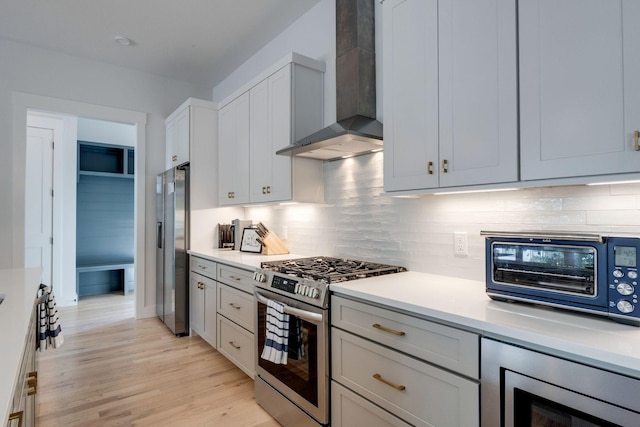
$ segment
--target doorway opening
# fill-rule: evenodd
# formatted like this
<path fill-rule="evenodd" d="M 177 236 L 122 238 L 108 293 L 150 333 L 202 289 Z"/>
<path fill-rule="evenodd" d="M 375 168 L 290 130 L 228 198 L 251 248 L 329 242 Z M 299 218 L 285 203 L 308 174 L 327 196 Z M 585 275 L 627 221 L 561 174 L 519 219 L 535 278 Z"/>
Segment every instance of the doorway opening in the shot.
<path fill-rule="evenodd" d="M 152 317 L 156 305 L 145 306 L 144 270 L 145 198 L 144 178 L 145 172 L 145 136 L 146 114 L 137 112 L 29 94 L 14 93 L 14 165 L 29 165 L 26 144 L 28 119 L 35 117 L 45 118 L 53 123 L 55 141 L 53 179 L 54 194 L 52 212 L 52 243 L 51 284 L 55 289 L 57 302 L 60 306 L 77 304 L 78 296 L 76 288 L 76 192 L 78 157 L 77 152 L 78 130 L 78 120 L 94 120 L 129 125 L 133 133 L 135 155 L 133 159 L 134 167 L 133 189 L 134 197 L 133 262 L 136 317 Z M 13 215 L 16 225 L 13 232 L 14 257 L 12 264 L 17 267 L 27 266 L 26 212 L 27 168 L 15 167 L 14 172 L 14 192 Z"/>

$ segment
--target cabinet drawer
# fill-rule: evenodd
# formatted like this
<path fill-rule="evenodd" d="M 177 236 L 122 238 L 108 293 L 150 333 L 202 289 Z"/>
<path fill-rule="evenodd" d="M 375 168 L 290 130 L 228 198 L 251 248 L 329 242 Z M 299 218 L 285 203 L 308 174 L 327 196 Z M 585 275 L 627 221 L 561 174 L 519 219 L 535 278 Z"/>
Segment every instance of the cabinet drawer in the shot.
<path fill-rule="evenodd" d="M 249 331 L 254 332 L 254 322 L 255 314 L 254 299 L 253 295 L 244 292 L 223 284 L 218 285 L 218 313 L 222 314 L 226 317 Z"/>
<path fill-rule="evenodd" d="M 190 262 L 190 270 L 205 276 L 211 279 L 216 279 L 216 263 L 212 261 L 197 257 L 191 255 Z"/>
<path fill-rule="evenodd" d="M 331 305 L 332 325 L 375 341 L 440 366 L 475 379 L 479 379 L 479 335 L 445 326 L 415 317 L 336 296 L 332 296 Z"/>
<path fill-rule="evenodd" d="M 252 378 L 255 376 L 255 364 L 254 335 L 246 330 L 227 319 L 218 313 L 218 343 L 217 350 L 230 360 Z"/>
<path fill-rule="evenodd" d="M 332 378 L 367 399 L 412 424 L 418 426 L 461 427 L 479 426 L 479 386 L 478 382 L 467 379 L 377 344 L 332 327 Z"/>
<path fill-rule="evenodd" d="M 222 264 L 218 264 L 217 279 L 218 281 L 252 294 L 254 289 L 253 274 L 253 270 L 246 270 Z"/>
<path fill-rule="evenodd" d="M 411 426 L 398 418 L 347 389 L 334 381 L 331 381 L 331 423 L 332 427 L 369 427 L 373 426 L 388 427 L 407 427 Z"/>

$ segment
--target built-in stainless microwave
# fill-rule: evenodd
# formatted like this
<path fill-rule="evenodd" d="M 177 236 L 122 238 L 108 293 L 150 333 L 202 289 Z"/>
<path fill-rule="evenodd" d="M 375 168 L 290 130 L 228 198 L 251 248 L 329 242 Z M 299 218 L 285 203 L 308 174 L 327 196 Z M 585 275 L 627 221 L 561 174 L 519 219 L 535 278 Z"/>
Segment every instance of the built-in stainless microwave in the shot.
<path fill-rule="evenodd" d="M 640 238 L 581 233 L 503 232 L 481 231 L 486 237 L 486 291 L 491 298 L 497 300 L 530 302 L 607 316 L 619 322 L 640 326 L 640 314 L 638 276 L 640 249 Z"/>

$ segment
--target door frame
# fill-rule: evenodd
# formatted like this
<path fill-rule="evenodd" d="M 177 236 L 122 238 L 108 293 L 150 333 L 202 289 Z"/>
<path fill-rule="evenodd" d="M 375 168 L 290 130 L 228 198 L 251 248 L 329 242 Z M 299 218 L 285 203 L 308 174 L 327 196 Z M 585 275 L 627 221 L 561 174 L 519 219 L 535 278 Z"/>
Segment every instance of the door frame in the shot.
<path fill-rule="evenodd" d="M 136 145 L 134 189 L 135 204 L 134 209 L 135 223 L 134 227 L 136 303 L 136 317 L 151 317 L 155 312 L 155 300 L 146 305 L 145 272 L 145 225 L 146 209 L 145 204 L 146 160 L 146 133 L 147 113 L 63 99 L 17 92 L 12 93 L 13 114 L 13 179 L 12 214 L 13 220 L 12 241 L 13 247 L 11 265 L 16 268 L 24 267 L 25 235 L 24 208 L 25 199 L 24 195 L 25 187 L 24 165 L 26 164 L 26 146 L 27 117 L 30 112 L 40 112 L 52 114 L 65 115 L 136 125 Z"/>

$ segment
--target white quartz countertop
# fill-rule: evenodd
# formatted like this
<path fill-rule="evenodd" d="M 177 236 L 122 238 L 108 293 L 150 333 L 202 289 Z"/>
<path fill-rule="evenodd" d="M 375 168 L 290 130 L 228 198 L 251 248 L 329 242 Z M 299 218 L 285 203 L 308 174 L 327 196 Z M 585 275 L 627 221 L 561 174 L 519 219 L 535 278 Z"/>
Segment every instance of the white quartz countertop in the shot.
<path fill-rule="evenodd" d="M 485 282 L 474 281 L 415 272 L 394 274 L 333 284 L 330 287 L 333 293 L 353 297 L 397 309 L 436 321 L 474 331 L 485 336 L 502 340 L 560 357 L 566 358 L 634 377 L 640 378 L 640 327 L 619 324 L 607 318 L 526 304 L 493 301 L 485 294 Z"/>
<path fill-rule="evenodd" d="M 244 252 L 226 249 L 195 249 L 187 251 L 191 255 L 196 256 L 216 262 L 219 262 L 240 268 L 249 269 L 259 269 L 262 261 L 274 261 L 305 257 L 306 256 L 293 254 L 277 255 L 264 255 L 256 253 Z"/>
<path fill-rule="evenodd" d="M 11 410 L 13 388 L 16 382 L 19 372 L 23 349 L 26 342 L 30 319 L 33 312 L 36 297 L 41 278 L 41 269 L 36 268 L 32 269 L 0 269 L 0 294 L 5 294 L 5 299 L 0 305 L 0 417 L 0 425 L 5 425 Z"/>
<path fill-rule="evenodd" d="M 497 339 L 616 372 L 640 378 L 640 327 L 619 324 L 607 318 L 526 304 L 493 301 L 486 295 L 484 282 L 409 271 L 400 273 L 332 284 L 330 288 L 333 293 L 349 296 L 478 333 L 484 336 Z M 274 256 L 267 256 L 236 251 L 212 249 L 189 251 L 193 255 L 242 268 L 259 268 L 262 261 L 298 258 L 303 256 L 291 254 Z"/>

